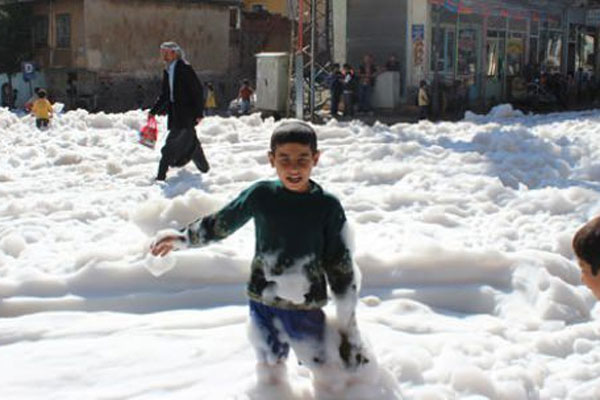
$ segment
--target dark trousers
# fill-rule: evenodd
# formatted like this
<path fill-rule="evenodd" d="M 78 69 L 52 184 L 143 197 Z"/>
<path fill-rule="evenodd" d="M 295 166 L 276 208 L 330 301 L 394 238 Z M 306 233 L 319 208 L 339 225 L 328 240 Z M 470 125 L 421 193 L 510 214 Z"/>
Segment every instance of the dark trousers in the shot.
<path fill-rule="evenodd" d="M 373 110 L 372 109 L 371 104 L 371 96 L 372 88 L 370 85 L 366 84 L 361 84 L 359 87 L 359 110 L 364 112 Z"/>
<path fill-rule="evenodd" d="M 341 99 L 341 93 L 340 93 L 336 91 L 331 91 L 331 116 L 337 116 L 339 104 Z"/>
<path fill-rule="evenodd" d="M 419 120 L 421 120 L 428 119 L 429 107 L 430 106 L 419 106 Z"/>
<path fill-rule="evenodd" d="M 161 151 L 162 156 L 159 164 L 157 176 L 157 180 L 164 180 L 169 167 L 182 167 L 192 161 L 201 172 L 206 173 L 209 169 L 209 165 L 199 141 L 196 136 L 195 128 L 186 128 L 182 129 L 174 129 L 169 132 L 166 142 Z"/>
<path fill-rule="evenodd" d="M 36 127 L 39 129 L 43 129 L 48 128 L 49 124 L 49 119 L 39 118 L 37 119 L 36 120 Z"/>
<path fill-rule="evenodd" d="M 345 91 L 343 94 L 344 104 L 344 116 L 353 116 L 354 114 L 354 106 L 353 101 L 354 93 Z"/>

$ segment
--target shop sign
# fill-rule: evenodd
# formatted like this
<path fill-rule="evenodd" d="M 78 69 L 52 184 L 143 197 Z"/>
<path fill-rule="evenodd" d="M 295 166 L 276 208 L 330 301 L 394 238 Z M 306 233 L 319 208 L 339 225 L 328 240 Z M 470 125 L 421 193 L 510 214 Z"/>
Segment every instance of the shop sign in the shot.
<path fill-rule="evenodd" d="M 425 28 L 424 24 L 412 24 L 412 38 L 413 50 L 414 66 L 420 66 L 424 64 L 425 56 Z"/>

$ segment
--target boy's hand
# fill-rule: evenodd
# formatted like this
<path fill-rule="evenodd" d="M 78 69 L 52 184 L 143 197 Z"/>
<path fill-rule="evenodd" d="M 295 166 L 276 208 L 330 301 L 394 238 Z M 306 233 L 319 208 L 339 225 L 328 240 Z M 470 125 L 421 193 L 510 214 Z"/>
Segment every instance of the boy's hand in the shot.
<path fill-rule="evenodd" d="M 174 241 L 178 239 L 176 236 L 167 236 L 156 242 L 153 242 L 151 246 L 151 254 L 154 256 L 159 256 L 163 257 L 169 253 L 175 248 Z"/>
<path fill-rule="evenodd" d="M 167 229 L 159 232 L 150 247 L 152 256 L 160 256 L 162 257 L 174 250 L 180 249 L 185 247 L 186 239 L 179 231 L 171 229 Z"/>
<path fill-rule="evenodd" d="M 346 368 L 353 370 L 365 364 L 369 363 L 369 359 L 365 357 L 362 345 L 359 338 L 355 337 L 357 334 L 350 334 L 340 331 L 341 341 L 339 349 L 339 354 Z"/>

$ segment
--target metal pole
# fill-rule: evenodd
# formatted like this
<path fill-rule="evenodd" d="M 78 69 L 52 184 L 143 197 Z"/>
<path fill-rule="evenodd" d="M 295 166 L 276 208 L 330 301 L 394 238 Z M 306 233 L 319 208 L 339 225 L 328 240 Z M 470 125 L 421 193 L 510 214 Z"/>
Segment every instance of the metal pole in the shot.
<path fill-rule="evenodd" d="M 457 14 L 455 28 L 455 37 L 454 60 L 454 79 L 453 86 L 454 84 L 458 78 L 458 66 L 459 50 L 460 28 L 460 11 L 461 10 L 457 9 Z M 460 2 L 459 0 L 457 8 L 458 7 L 460 7 Z"/>
<path fill-rule="evenodd" d="M 504 53 L 503 72 L 502 70 L 503 75 L 502 80 L 502 96 L 503 100 L 506 100 L 507 92 L 507 86 L 508 80 L 507 82 L 508 62 L 508 52 L 509 30 L 510 27 L 509 22 L 509 16 L 507 12 L 506 19 L 505 30 Z"/>
<path fill-rule="evenodd" d="M 304 72 L 303 53 L 303 31 L 304 5 L 303 7 L 304 0 L 299 0 L 298 30 L 297 45 L 295 61 L 295 68 L 296 112 L 296 119 L 304 119 L 304 114 L 303 110 L 304 104 L 304 83 L 303 76 Z"/>
<path fill-rule="evenodd" d="M 434 40 L 435 42 L 434 47 L 435 45 L 434 58 L 435 56 L 434 65 L 434 86 L 433 90 L 434 94 L 432 101 L 433 110 L 436 117 L 439 117 L 440 113 L 440 88 L 439 65 L 440 54 L 441 40 L 441 6 L 436 6 L 436 32 Z"/>
<path fill-rule="evenodd" d="M 310 117 L 311 121 L 314 121 L 315 111 L 315 81 L 316 77 L 315 62 L 315 51 L 316 43 L 315 45 L 317 20 L 316 15 L 316 6 L 317 8 L 316 0 L 311 0 L 311 36 L 310 75 L 310 108 Z"/>

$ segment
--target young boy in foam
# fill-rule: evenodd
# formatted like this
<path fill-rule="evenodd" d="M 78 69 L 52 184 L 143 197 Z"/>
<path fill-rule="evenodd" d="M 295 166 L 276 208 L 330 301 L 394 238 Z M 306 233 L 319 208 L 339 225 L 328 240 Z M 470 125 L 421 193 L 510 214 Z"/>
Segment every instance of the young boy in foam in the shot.
<path fill-rule="evenodd" d="M 575 253 L 582 272 L 582 282 L 592 291 L 596 298 L 600 300 L 600 217 L 596 217 L 587 223 L 576 232 L 573 239 L 572 246 Z"/>
<path fill-rule="evenodd" d="M 359 288 L 360 273 L 354 266 L 345 235 L 346 217 L 339 200 L 310 179 L 312 170 L 317 164 L 320 156 L 315 131 L 307 124 L 296 121 L 282 124 L 272 134 L 268 158 L 280 179 L 255 183 L 217 213 L 200 218 L 181 230 L 166 230 L 159 232 L 151 248 L 153 256 L 164 256 L 172 250 L 202 246 L 229 236 L 251 219 L 254 219 L 256 244 L 247 291 L 250 308 L 250 334 L 258 360 L 257 372 L 260 383 L 276 383 L 284 380 L 286 373 L 285 362 L 291 347 L 301 363 L 314 371 L 320 368 L 329 368 L 335 357 L 348 369 L 356 371 L 357 367 L 369 362 L 364 353 L 356 323 L 355 312 Z M 333 351 L 326 346 L 326 318 L 322 309 L 327 302 L 327 286 L 335 299 L 339 346 Z M 328 383 L 322 381 L 315 375 L 315 386 Z"/>

